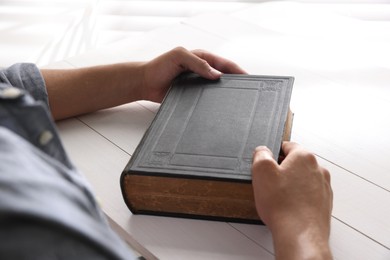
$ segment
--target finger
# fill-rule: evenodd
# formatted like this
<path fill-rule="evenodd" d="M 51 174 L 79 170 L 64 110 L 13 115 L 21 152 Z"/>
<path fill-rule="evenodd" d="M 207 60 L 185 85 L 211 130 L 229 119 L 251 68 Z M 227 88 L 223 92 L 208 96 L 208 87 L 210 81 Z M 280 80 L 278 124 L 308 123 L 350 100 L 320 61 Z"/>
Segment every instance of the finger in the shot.
<path fill-rule="evenodd" d="M 204 50 L 198 50 L 200 49 L 196 50 L 193 50 L 192 53 L 204 60 L 206 60 L 211 66 L 220 71 L 224 73 L 231 74 L 246 74 L 248 73 L 235 63 L 227 59 L 214 54 L 208 52 Z"/>
<path fill-rule="evenodd" d="M 301 147 L 299 144 L 292 142 L 283 142 L 282 147 L 283 152 L 285 156 L 284 160 L 282 161 L 280 165 L 283 168 L 287 168 L 292 166 L 290 165 L 303 165 L 306 167 L 312 168 L 314 169 L 318 167 L 318 163 L 315 155 Z"/>
<path fill-rule="evenodd" d="M 300 145 L 294 142 L 292 142 L 286 141 L 282 143 L 282 151 L 285 157 L 287 157 L 290 153 L 299 149 L 302 149 Z"/>
<path fill-rule="evenodd" d="M 259 185 L 266 185 L 266 183 L 273 183 L 268 181 L 271 177 L 271 179 L 278 175 L 278 167 L 279 167 L 274 159 L 271 151 L 267 147 L 263 146 L 260 146 L 255 149 L 253 159 L 252 170 L 251 168 L 252 176 L 252 181 L 253 185 L 259 187 Z"/>
<path fill-rule="evenodd" d="M 272 153 L 267 147 L 263 146 L 260 146 L 255 149 L 253 156 L 253 164 L 252 162 L 253 173 L 258 172 L 267 172 L 276 167 L 277 168 L 278 166 L 274 158 Z"/>
<path fill-rule="evenodd" d="M 324 168 L 322 168 L 322 172 L 325 179 L 328 184 L 332 183 L 331 182 L 331 178 L 330 174 L 328 170 Z"/>
<path fill-rule="evenodd" d="M 259 146 L 254 150 L 253 157 L 253 163 L 257 163 L 257 162 L 265 160 L 274 160 L 273 157 L 273 155 L 269 148 L 268 148 L 265 146 Z"/>
<path fill-rule="evenodd" d="M 182 72 L 187 71 L 191 71 L 196 73 L 203 77 L 210 79 L 217 79 L 223 74 L 211 66 L 209 64 L 207 61 L 199 57 L 193 53 L 181 47 L 178 47 L 172 50 L 173 56 L 173 61 L 176 65 Z"/>
<path fill-rule="evenodd" d="M 321 169 L 322 175 L 323 175 L 326 182 L 326 186 L 328 190 L 330 198 L 330 209 L 334 208 L 333 207 L 333 192 L 331 184 L 331 177 L 329 171 L 326 169 L 321 167 Z"/>

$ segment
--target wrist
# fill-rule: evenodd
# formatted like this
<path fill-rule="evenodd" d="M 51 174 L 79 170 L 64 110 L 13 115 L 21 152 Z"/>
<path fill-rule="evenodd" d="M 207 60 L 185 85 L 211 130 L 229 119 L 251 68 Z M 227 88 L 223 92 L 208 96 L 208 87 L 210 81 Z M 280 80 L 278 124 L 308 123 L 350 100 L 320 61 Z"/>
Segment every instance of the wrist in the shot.
<path fill-rule="evenodd" d="M 147 73 L 148 67 L 146 62 L 140 62 L 136 64 L 137 78 L 138 76 L 137 92 L 138 100 L 148 100 L 149 91 L 147 90 L 150 88 L 148 84 L 148 71 Z M 131 77 L 130 80 L 131 81 L 132 81 Z"/>
<path fill-rule="evenodd" d="M 293 223 L 290 218 L 290 224 L 282 225 L 276 227 L 272 227 L 271 232 L 272 230 L 276 259 L 332 259 L 331 251 L 329 245 L 329 228 L 321 227 L 320 223 L 305 223 L 304 225 L 294 224 Z"/>
<path fill-rule="evenodd" d="M 121 72 L 123 76 L 116 79 L 123 78 L 122 85 L 124 87 L 123 94 L 126 98 L 126 103 L 145 99 L 144 89 L 145 89 L 145 71 L 143 62 L 131 62 L 122 64 L 124 69 Z"/>

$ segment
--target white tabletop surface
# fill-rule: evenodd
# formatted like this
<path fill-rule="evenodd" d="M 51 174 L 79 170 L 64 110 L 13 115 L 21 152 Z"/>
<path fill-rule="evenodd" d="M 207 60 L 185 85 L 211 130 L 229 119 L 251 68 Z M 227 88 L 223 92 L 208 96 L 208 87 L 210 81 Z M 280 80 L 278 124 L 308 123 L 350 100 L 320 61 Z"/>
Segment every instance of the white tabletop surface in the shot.
<path fill-rule="evenodd" d="M 136 38 L 126 39 L 97 50 L 50 65 L 54 68 L 70 68 L 115 62 L 148 60 L 177 46 L 183 46 L 189 49 L 202 48 L 234 60 L 251 74 L 268 75 L 286 75 L 295 77 L 291 107 L 295 114 L 292 139 L 315 153 L 320 163 L 330 170 L 334 195 L 334 207 L 332 217 L 331 246 L 335 259 L 390 259 L 390 51 L 390 23 L 365 21 L 342 16 L 315 6 L 308 7 L 298 3 L 276 2 L 246 9 L 230 14 L 212 13 L 194 17 L 175 25 L 152 31 Z M 271 234 L 265 226 L 140 215 L 132 215 L 124 203 L 120 192 L 119 177 L 154 116 L 160 105 L 144 101 L 139 101 L 130 104 L 59 122 L 58 126 L 66 148 L 74 162 L 88 178 L 95 190 L 104 210 L 124 239 L 131 241 L 135 240 L 158 259 L 274 259 Z"/>

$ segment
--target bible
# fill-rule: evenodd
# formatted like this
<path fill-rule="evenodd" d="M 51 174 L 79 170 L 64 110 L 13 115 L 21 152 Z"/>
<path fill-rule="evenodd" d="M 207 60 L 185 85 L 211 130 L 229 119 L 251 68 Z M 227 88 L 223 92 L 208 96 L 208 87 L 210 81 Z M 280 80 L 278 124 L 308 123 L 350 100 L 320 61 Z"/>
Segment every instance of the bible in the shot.
<path fill-rule="evenodd" d="M 278 160 L 282 141 L 290 139 L 293 116 L 290 109 L 290 102 L 294 77 L 223 74 L 219 80 L 207 80 L 191 72 L 180 76 L 173 82 L 153 121 L 143 137 L 122 173 L 120 181 L 123 198 L 128 207 L 133 214 L 145 214 L 247 223 L 262 223 L 256 211 L 251 181 L 251 169 L 253 150 L 260 145 L 265 145 L 273 152 L 274 158 Z"/>

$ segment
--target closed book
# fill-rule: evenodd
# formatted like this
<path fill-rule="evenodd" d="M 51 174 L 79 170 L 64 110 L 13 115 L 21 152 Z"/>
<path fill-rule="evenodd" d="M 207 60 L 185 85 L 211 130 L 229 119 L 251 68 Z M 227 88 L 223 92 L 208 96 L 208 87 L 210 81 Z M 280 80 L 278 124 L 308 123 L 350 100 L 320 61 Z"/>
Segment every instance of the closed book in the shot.
<path fill-rule="evenodd" d="M 131 212 L 135 214 L 145 214 L 250 223 L 261 223 L 255 208 L 253 191 L 251 183 L 251 168 L 253 152 L 257 146 L 265 145 L 273 152 L 274 158 L 278 160 L 282 141 L 290 139 L 292 123 L 292 114 L 289 107 L 293 83 L 293 77 L 225 74 L 218 80 L 207 80 L 195 74 L 190 73 L 181 75 L 174 81 L 153 121 L 143 137 L 123 172 L 120 181 L 123 198 Z"/>

